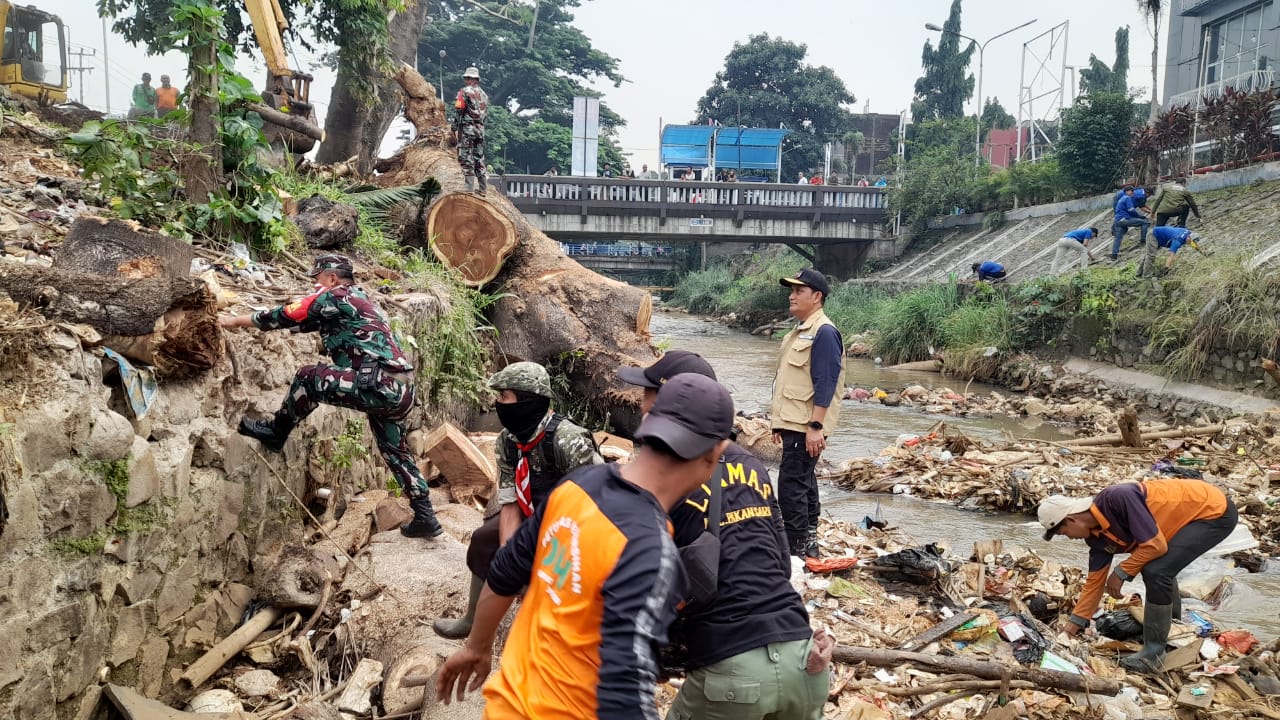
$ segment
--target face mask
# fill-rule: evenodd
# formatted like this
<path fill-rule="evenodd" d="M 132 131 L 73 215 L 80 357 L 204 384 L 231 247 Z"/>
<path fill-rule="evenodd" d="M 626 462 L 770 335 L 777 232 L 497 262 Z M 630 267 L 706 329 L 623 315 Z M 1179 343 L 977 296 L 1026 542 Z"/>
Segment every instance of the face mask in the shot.
<path fill-rule="evenodd" d="M 495 403 L 495 411 L 502 425 L 520 441 L 525 442 L 532 438 L 534 432 L 548 412 L 550 405 L 550 398 L 538 396 L 532 398 L 518 401 L 514 403 Z"/>

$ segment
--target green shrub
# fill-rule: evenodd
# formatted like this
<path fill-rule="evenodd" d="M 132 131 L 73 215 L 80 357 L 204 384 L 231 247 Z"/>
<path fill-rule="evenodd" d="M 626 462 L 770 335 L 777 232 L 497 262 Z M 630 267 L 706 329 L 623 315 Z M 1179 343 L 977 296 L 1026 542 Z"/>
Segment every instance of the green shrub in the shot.
<path fill-rule="evenodd" d="M 875 329 L 881 315 L 885 312 L 892 299 L 887 293 L 882 290 L 855 283 L 845 283 L 832 288 L 831 298 L 825 303 L 825 312 L 845 335 L 864 333 Z"/>
<path fill-rule="evenodd" d="M 877 324 L 876 349 L 886 363 L 893 364 L 925 359 L 931 356 L 932 352 L 942 348 L 945 340 L 944 322 L 959 306 L 956 283 L 952 279 L 949 283 L 923 286 L 904 293 L 886 304 Z"/>

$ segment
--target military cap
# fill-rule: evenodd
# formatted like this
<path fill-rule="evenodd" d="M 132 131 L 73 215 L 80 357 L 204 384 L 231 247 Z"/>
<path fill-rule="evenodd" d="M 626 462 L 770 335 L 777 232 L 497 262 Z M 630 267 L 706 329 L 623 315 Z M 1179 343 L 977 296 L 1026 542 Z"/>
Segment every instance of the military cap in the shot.
<path fill-rule="evenodd" d="M 341 273 L 354 275 L 354 270 L 352 262 L 346 256 L 335 254 L 326 254 L 318 257 L 315 261 L 313 267 L 308 275 L 313 277 L 326 270 L 332 270 Z"/>
<path fill-rule="evenodd" d="M 549 398 L 553 395 L 549 373 L 542 365 L 533 362 L 523 361 L 511 364 L 491 376 L 488 381 L 488 387 L 497 390 L 509 390 L 526 392 Z"/>

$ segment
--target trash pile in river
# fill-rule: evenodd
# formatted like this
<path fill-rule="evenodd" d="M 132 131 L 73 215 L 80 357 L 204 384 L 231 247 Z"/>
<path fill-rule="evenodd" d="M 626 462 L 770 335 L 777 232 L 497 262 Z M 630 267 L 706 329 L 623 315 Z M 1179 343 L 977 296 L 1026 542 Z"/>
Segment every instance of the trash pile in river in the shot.
<path fill-rule="evenodd" d="M 832 689 L 825 717 L 863 719 L 923 717 L 944 718 L 1105 718 L 1117 720 L 1176 716 L 1196 710 L 1225 718 L 1280 717 L 1265 698 L 1280 692 L 1275 641 L 1264 646 L 1247 631 L 1216 626 L 1208 612 L 1192 611 L 1171 631 L 1169 652 L 1162 675 L 1146 676 L 1126 673 L 1117 663 L 1119 656 L 1139 650 L 1140 608 L 1116 603 L 1103 626 L 1115 637 L 1099 636 L 1092 629 L 1078 639 L 1058 632 L 1055 626 L 1083 582 L 1081 570 L 1041 558 L 1033 552 L 1003 547 L 999 541 L 978 542 L 969 560 L 953 557 L 937 546 L 920 546 L 894 528 L 868 529 L 824 522 L 819 533 L 824 558 L 810 562 L 811 573 L 793 573 L 793 581 L 806 599 L 814 623 L 826 626 L 837 639 Z"/>
<path fill-rule="evenodd" d="M 1280 438 L 1268 423 L 1237 420 L 1225 423 L 1176 428 L 1160 425 L 1140 428 L 1142 447 L 1122 447 L 1120 434 L 1080 438 L 1060 443 L 1034 440 L 1011 440 L 1000 443 L 979 441 L 948 428 L 943 421 L 924 435 L 904 434 L 876 456 L 849 459 L 823 478 L 843 488 L 865 492 L 903 494 L 950 502 L 964 509 L 1033 512 L 1043 498 L 1053 494 L 1088 496 L 1114 483 L 1158 477 L 1192 477 L 1205 479 L 1229 490 L 1240 508 L 1242 519 L 1262 542 L 1264 551 L 1274 551 L 1280 526 L 1280 514 L 1274 511 L 1280 500 Z"/>

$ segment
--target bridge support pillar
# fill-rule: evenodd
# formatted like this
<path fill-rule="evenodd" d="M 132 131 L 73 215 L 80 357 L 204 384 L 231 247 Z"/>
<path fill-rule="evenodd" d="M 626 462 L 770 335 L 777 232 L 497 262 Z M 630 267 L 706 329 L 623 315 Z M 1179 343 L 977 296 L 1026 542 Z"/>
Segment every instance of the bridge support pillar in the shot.
<path fill-rule="evenodd" d="M 870 242 L 856 242 L 854 243 L 825 244 L 816 246 L 817 254 L 815 267 L 826 274 L 842 280 L 857 276 L 872 246 Z"/>

